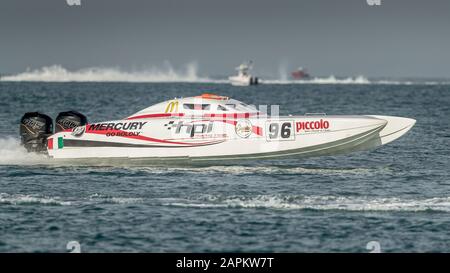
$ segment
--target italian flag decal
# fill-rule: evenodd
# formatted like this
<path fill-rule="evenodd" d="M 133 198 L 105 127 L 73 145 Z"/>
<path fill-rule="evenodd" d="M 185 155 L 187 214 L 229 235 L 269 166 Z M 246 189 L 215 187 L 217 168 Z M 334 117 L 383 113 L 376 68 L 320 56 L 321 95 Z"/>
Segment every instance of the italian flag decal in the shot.
<path fill-rule="evenodd" d="M 63 137 L 58 137 L 56 140 L 56 142 L 54 138 L 48 138 L 47 143 L 47 148 L 50 149 L 60 149 L 64 147 L 64 144 Z"/>

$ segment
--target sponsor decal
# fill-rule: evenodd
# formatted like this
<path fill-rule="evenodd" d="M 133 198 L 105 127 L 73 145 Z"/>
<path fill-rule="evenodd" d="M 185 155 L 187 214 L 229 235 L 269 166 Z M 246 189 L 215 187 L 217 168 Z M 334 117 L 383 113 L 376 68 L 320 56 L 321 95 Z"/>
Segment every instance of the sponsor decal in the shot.
<path fill-rule="evenodd" d="M 93 124 L 89 125 L 88 130 L 89 131 L 95 131 L 116 130 L 141 130 L 143 127 L 147 122 L 118 122 L 116 123 L 101 123 Z"/>
<path fill-rule="evenodd" d="M 53 149 L 53 138 L 48 138 L 47 141 L 47 148 L 49 149 Z"/>
<path fill-rule="evenodd" d="M 60 149 L 64 147 L 64 142 L 63 137 L 58 137 L 58 149 Z"/>
<path fill-rule="evenodd" d="M 58 137 L 56 140 L 56 142 L 54 138 L 48 138 L 47 141 L 47 148 L 50 150 L 62 149 L 64 146 L 64 142 L 63 137 Z"/>
<path fill-rule="evenodd" d="M 171 101 L 171 103 L 170 101 L 166 107 L 165 112 L 166 113 L 178 112 L 178 108 L 179 102 L 177 101 Z"/>
<path fill-rule="evenodd" d="M 74 128 L 73 129 L 71 135 L 72 135 L 76 137 L 80 137 L 85 133 L 86 127 L 87 126 L 79 126 Z"/>
<path fill-rule="evenodd" d="M 26 118 L 21 122 L 25 125 L 27 125 L 27 126 L 32 128 L 33 129 L 37 129 L 41 128 L 45 126 L 45 123 L 40 121 Z"/>
<path fill-rule="evenodd" d="M 235 130 L 237 135 L 242 138 L 247 138 L 252 134 L 253 128 L 251 122 L 248 120 L 241 120 L 236 123 Z"/>
<path fill-rule="evenodd" d="M 292 121 L 269 120 L 268 120 L 266 123 L 266 140 L 269 141 L 291 141 L 295 140 L 295 133 L 293 132 L 294 128 L 294 122 Z"/>
<path fill-rule="evenodd" d="M 123 137 L 138 136 L 142 133 L 140 132 L 111 132 L 109 133 L 105 133 L 106 137 L 111 137 L 118 136 Z"/>
<path fill-rule="evenodd" d="M 57 125 L 58 125 L 64 129 L 67 129 L 76 127 L 80 125 L 80 122 L 71 120 L 72 119 L 59 119 Z"/>
<path fill-rule="evenodd" d="M 325 130 L 327 130 L 329 127 L 330 126 L 329 121 L 321 119 L 318 121 L 306 121 L 296 122 L 296 132 L 300 132 L 301 130 L 306 131 Z"/>
<path fill-rule="evenodd" d="M 168 123 L 163 125 L 169 130 L 175 129 L 174 132 L 176 134 L 185 133 L 189 135 L 191 136 L 189 137 L 194 137 L 194 135 L 199 134 L 211 133 L 213 128 L 213 122 L 197 123 L 186 123 L 182 121 L 175 123 L 175 121 L 171 121 Z"/>

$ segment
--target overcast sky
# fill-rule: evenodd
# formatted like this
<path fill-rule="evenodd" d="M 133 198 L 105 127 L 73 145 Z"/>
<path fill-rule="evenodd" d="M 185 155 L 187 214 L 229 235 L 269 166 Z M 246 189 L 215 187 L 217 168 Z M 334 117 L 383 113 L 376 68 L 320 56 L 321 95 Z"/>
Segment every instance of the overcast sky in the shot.
<path fill-rule="evenodd" d="M 366 0 L 180 0 L 81 0 L 81 6 L 68 6 L 65 0 L 0 0 L 0 73 L 18 73 L 26 69 L 58 64 L 71 70 L 95 66 L 121 67 L 126 70 L 161 65 L 168 60 L 175 68 L 196 60 L 201 74 L 209 75 L 226 75 L 234 72 L 233 68 L 243 60 L 252 59 L 258 71 L 263 74 L 278 73 L 279 67 L 284 66 L 290 69 L 300 66 L 306 67 L 315 75 L 352 75 L 406 77 L 414 76 L 431 77 L 450 77 L 450 0 L 381 0 L 382 5 L 377 7 L 367 5 Z"/>

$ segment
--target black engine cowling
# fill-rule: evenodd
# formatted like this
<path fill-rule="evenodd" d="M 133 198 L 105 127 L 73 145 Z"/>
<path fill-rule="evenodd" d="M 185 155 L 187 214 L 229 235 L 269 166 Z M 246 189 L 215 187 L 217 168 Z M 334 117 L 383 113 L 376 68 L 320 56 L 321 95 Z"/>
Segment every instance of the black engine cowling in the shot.
<path fill-rule="evenodd" d="M 87 124 L 87 118 L 82 114 L 78 112 L 74 111 L 66 111 L 68 112 L 63 112 L 59 113 L 55 121 L 55 133 L 75 128 L 75 127 L 82 126 Z"/>
<path fill-rule="evenodd" d="M 27 150 L 29 152 L 45 152 L 47 145 L 47 137 L 53 134 L 53 123 L 52 119 L 48 116 L 44 114 L 37 112 L 28 112 L 21 118 L 20 129 L 21 142 Z"/>

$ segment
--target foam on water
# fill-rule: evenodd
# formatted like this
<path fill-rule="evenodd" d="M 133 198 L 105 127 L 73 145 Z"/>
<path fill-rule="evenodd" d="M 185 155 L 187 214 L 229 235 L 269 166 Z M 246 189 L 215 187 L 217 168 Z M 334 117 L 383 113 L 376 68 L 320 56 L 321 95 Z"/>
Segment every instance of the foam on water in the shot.
<path fill-rule="evenodd" d="M 0 80 L 5 81 L 32 82 L 186 82 L 209 83 L 229 83 L 228 79 L 212 79 L 208 77 L 200 77 L 198 74 L 198 67 L 196 63 L 189 63 L 182 69 L 175 70 L 168 62 L 161 68 L 153 67 L 145 70 L 125 71 L 116 67 L 92 67 L 71 71 L 60 65 L 45 66 L 37 69 L 27 69 L 27 71 L 13 75 L 3 76 Z M 343 78 L 337 78 L 332 75 L 328 77 L 316 77 L 312 79 L 304 80 L 288 80 L 286 71 L 280 71 L 280 79 L 266 80 L 260 80 L 264 84 L 370 84 L 371 82 L 363 76 Z"/>
<path fill-rule="evenodd" d="M 106 196 L 106 195 L 96 193 L 88 197 L 89 201 L 96 203 L 100 202 L 103 203 L 122 204 L 134 204 L 143 202 L 144 200 L 143 198 L 123 197 Z"/>
<path fill-rule="evenodd" d="M 79 198 L 71 197 L 49 196 L 44 196 L 36 194 L 18 194 L 0 193 L 0 204 L 15 205 L 27 205 L 31 204 L 46 205 L 56 205 L 67 206 L 86 205 L 109 204 L 136 204 L 141 203 L 145 200 L 143 198 L 127 197 L 113 196 L 109 196 L 101 194 L 94 194 L 90 196 L 86 197 Z"/>
<path fill-rule="evenodd" d="M 362 76 L 342 78 L 336 78 L 335 76 L 331 75 L 332 76 L 322 78 L 318 77 L 315 77 L 311 79 L 299 80 L 289 80 L 285 79 L 273 80 L 261 80 L 262 83 L 269 84 L 370 84 L 371 82 L 366 77 Z"/>
<path fill-rule="evenodd" d="M 323 210 L 365 211 L 408 211 L 412 212 L 433 211 L 450 212 L 450 197 L 440 197 L 425 199 L 411 199 L 391 197 L 364 197 L 354 196 L 350 197 L 342 196 L 304 196 L 260 195 L 252 197 L 242 196 L 230 196 L 204 195 L 195 198 L 183 199 L 162 199 L 160 200 L 164 205 L 197 208 L 215 208 L 219 207 L 228 208 L 258 208 L 277 209 L 300 210 L 304 209 Z"/>
<path fill-rule="evenodd" d="M 247 166 L 232 165 L 228 166 L 220 166 L 198 167 L 165 167 L 161 166 L 155 167 L 146 167 L 138 168 L 149 173 L 159 174 L 182 173 L 198 173 L 211 175 L 218 174 L 241 175 L 285 175 L 308 174 L 320 174 L 329 175 L 349 174 L 362 175 L 360 174 L 369 175 L 373 175 L 382 173 L 391 172 L 391 170 L 385 168 L 383 169 L 357 168 L 309 168 L 294 166 L 276 166 L 272 165 L 260 166 Z"/>
<path fill-rule="evenodd" d="M 28 153 L 24 147 L 20 145 L 20 141 L 18 139 L 11 137 L 7 137 L 5 138 L 0 138 L 0 165 L 25 165 L 46 164 L 50 164 L 51 160 L 44 155 L 33 153 Z"/>
<path fill-rule="evenodd" d="M 23 204 L 31 204 L 54 205 L 70 205 L 73 203 L 69 201 L 64 201 L 59 197 L 49 197 L 33 195 L 24 195 L 20 194 L 12 195 L 5 193 L 0 193 L 0 204 L 20 205 Z"/>
<path fill-rule="evenodd" d="M 3 81 L 29 81 L 52 82 L 209 82 L 214 80 L 198 76 L 198 69 L 196 63 L 189 63 L 182 69 L 175 69 L 167 62 L 163 68 L 152 67 L 148 69 L 128 72 L 119 68 L 109 67 L 92 67 L 71 71 L 59 65 L 46 66 L 41 68 L 32 70 L 28 69 L 25 72 L 14 75 L 4 76 L 0 79 Z"/>
<path fill-rule="evenodd" d="M 110 196 L 99 194 L 94 194 L 90 196 L 81 198 L 50 196 L 43 196 L 32 194 L 16 194 L 0 193 L 0 204 L 17 205 L 27 205 L 31 204 L 48 205 L 59 205 L 63 206 L 78 205 L 119 204 L 117 205 L 138 204 L 142 204 L 146 203 L 151 205 L 196 208 L 231 208 L 254 209 L 299 210 L 309 209 L 314 210 L 361 211 L 376 211 L 423 212 L 427 211 L 446 212 L 450 212 L 450 197 L 438 197 L 423 199 L 413 199 L 393 197 L 346 196 L 334 196 L 326 195 L 322 196 L 312 195 L 257 195 L 252 197 L 248 196 L 230 195 L 217 195 L 207 194 L 193 197 L 183 198 L 153 198 L 131 197 Z"/>

